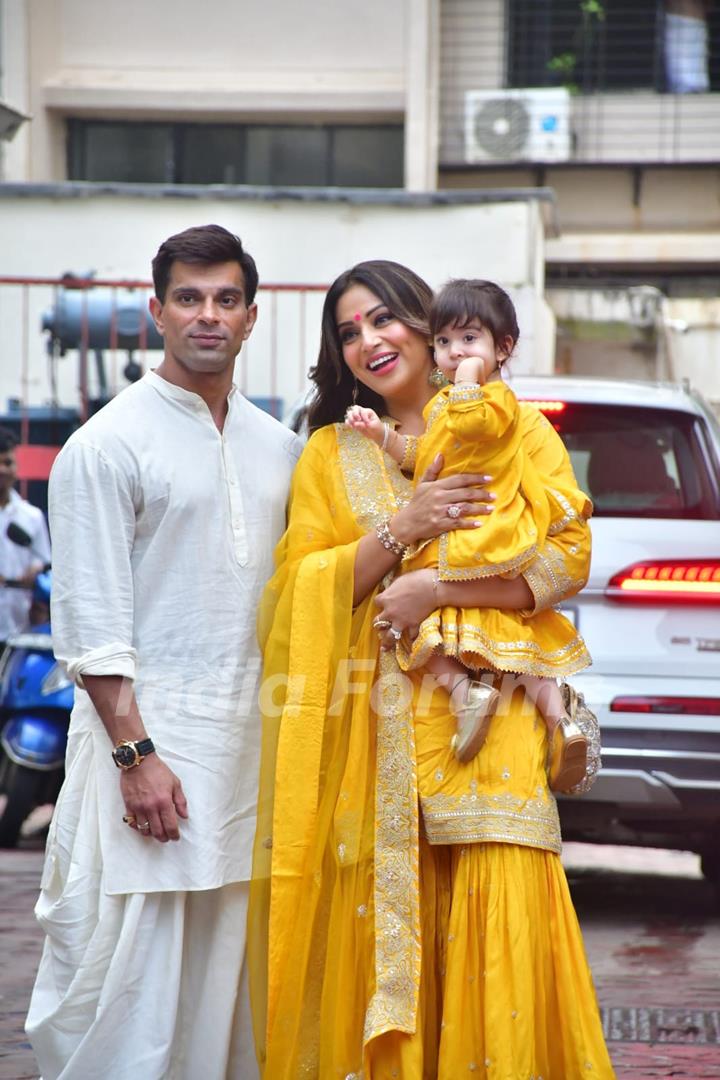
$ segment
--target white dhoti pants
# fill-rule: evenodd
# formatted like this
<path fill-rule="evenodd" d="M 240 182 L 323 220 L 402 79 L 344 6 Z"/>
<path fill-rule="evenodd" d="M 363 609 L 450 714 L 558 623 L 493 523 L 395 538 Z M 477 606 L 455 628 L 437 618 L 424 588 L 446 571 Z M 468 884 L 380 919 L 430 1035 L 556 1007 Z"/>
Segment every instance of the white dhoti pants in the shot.
<path fill-rule="evenodd" d="M 253 1043 L 244 955 L 249 884 L 243 882 L 208 891 L 106 895 L 99 877 L 65 882 L 61 894 L 54 896 L 51 888 L 42 893 L 35 912 L 47 935 L 26 1026 L 44 1080 L 254 1080 L 258 1074 Z"/>

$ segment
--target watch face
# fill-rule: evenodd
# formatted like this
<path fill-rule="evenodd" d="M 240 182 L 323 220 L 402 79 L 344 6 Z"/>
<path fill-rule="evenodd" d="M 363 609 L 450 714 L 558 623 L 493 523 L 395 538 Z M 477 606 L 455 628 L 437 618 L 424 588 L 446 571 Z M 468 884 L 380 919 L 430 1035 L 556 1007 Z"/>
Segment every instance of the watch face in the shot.
<path fill-rule="evenodd" d="M 112 752 L 118 764 L 122 767 L 129 767 L 135 764 L 138 756 L 134 747 L 126 745 L 120 745 Z"/>

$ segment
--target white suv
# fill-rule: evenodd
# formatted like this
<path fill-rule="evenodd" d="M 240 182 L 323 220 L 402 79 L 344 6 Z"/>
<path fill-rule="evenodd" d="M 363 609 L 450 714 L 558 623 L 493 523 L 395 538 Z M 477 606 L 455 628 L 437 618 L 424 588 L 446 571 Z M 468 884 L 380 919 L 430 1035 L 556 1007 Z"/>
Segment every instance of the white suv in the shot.
<path fill-rule="evenodd" d="M 552 376 L 516 378 L 511 385 L 520 399 L 535 401 L 555 426 L 569 451 L 579 484 L 594 500 L 592 565 L 588 586 L 564 608 L 585 638 L 593 658 L 592 668 L 573 679 L 601 721 L 604 766 L 592 791 L 586 797 L 560 801 L 565 838 L 679 848 L 701 852 L 705 874 L 720 883 L 720 505 L 720 425 L 701 396 L 675 385 Z"/>

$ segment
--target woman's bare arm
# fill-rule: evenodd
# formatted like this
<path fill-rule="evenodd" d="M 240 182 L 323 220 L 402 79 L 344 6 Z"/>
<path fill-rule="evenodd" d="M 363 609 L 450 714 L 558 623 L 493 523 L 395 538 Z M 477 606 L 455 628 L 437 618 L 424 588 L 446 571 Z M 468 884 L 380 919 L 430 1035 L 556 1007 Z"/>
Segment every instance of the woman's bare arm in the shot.
<path fill-rule="evenodd" d="M 380 618 L 390 621 L 394 627 L 401 630 L 417 628 L 432 611 L 443 606 L 454 606 L 460 608 L 482 607 L 515 610 L 531 609 L 534 602 L 533 593 L 522 575 L 512 579 L 493 577 L 470 581 L 438 582 L 435 570 L 425 569 L 407 573 L 399 577 L 385 590 L 376 597 Z"/>
<path fill-rule="evenodd" d="M 438 456 L 416 487 L 410 502 L 389 520 L 389 528 L 393 536 L 401 543 L 406 545 L 437 536 L 451 528 L 471 529 L 477 527 L 478 516 L 491 513 L 494 496 L 483 487 L 489 478 L 472 474 L 461 474 L 437 480 L 443 465 L 442 455 Z M 359 542 L 355 564 L 354 591 L 353 602 L 356 607 L 399 561 L 400 556 L 384 548 L 374 531 L 365 535 Z M 462 515 L 455 519 L 448 517 L 447 507 L 454 504 L 461 506 Z"/>

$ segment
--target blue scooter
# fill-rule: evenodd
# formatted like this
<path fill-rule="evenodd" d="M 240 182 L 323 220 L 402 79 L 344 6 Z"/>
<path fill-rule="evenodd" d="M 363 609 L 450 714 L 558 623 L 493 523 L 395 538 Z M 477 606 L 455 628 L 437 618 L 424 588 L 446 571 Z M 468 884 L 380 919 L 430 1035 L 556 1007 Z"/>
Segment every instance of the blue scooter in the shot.
<path fill-rule="evenodd" d="M 65 752 L 70 715 L 73 705 L 73 685 L 54 658 L 50 624 L 47 620 L 9 639 L 0 662 L 0 794 L 5 796 L 0 822 L 0 847 L 11 848 L 17 844 L 23 822 L 37 806 L 55 802 L 63 780 Z M 51 577 L 49 567 L 38 575 L 33 590 L 33 604 L 36 609 L 49 611 Z M 31 537 L 13 522 L 8 529 L 8 538 L 22 546 L 31 546 Z"/>

